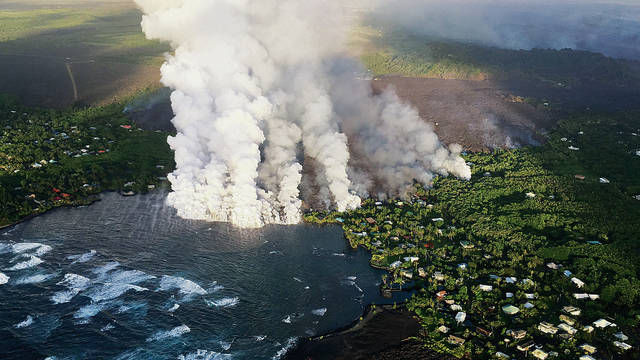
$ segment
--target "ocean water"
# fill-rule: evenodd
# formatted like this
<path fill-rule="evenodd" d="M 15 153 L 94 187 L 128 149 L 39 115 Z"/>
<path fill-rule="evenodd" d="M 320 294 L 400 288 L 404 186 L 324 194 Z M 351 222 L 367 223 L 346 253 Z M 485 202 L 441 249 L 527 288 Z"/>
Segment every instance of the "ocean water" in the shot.
<path fill-rule="evenodd" d="M 293 226 L 271 226 L 258 230 L 240 230 L 226 224 L 181 220 L 164 202 L 166 194 L 158 192 L 149 195 L 124 198 L 116 194 L 103 195 L 102 201 L 88 207 L 59 209 L 11 228 L 0 230 L 0 359 L 278 359 L 301 337 L 324 333 L 346 325 L 359 317 L 367 304 L 397 302 L 403 299 L 383 299 L 378 291 L 381 273 L 368 265 L 368 252 L 348 248 L 339 227 Z"/>

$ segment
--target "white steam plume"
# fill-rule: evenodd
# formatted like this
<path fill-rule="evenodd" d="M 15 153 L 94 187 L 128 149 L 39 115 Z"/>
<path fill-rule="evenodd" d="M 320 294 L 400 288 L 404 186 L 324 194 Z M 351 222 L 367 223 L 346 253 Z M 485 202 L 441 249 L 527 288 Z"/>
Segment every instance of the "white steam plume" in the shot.
<path fill-rule="evenodd" d="M 389 195 L 405 195 L 406 187 L 416 180 L 428 184 L 435 173 L 470 178 L 470 170 L 459 156 L 460 148 L 453 145 L 449 150 L 442 146 L 430 127 L 420 119 L 416 111 L 400 102 L 391 90 L 380 96 L 373 96 L 368 83 L 356 80 L 352 71 L 362 71 L 353 61 L 344 59 L 344 46 L 350 25 L 342 0 L 135 0 L 145 14 L 142 25 L 147 37 L 170 42 L 175 50 L 162 67 L 162 82 L 174 90 L 171 98 L 177 135 L 169 138 L 178 169 L 169 177 L 173 190 L 168 199 L 182 217 L 230 222 L 243 227 L 257 227 L 270 223 L 298 223 L 300 218 L 302 203 L 300 196 L 301 184 L 314 184 L 313 196 L 326 205 L 342 211 L 360 206 L 360 197 L 378 189 Z M 303 180 L 304 159 L 314 164 L 313 179 Z"/>

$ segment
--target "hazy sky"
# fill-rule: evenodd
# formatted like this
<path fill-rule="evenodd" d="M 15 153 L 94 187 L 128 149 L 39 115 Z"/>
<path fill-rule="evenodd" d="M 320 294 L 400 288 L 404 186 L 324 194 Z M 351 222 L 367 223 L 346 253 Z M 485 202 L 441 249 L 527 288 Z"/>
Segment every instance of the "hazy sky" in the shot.
<path fill-rule="evenodd" d="M 392 23 L 410 28 L 411 30 L 439 37 L 476 42 L 502 47 L 519 49 L 542 48 L 568 48 L 598 51 L 614 57 L 622 57 L 640 59 L 640 1 L 631 1 L 603 0 L 599 1 L 541 0 L 536 1 L 520 0 L 379 0 L 377 16 Z"/>

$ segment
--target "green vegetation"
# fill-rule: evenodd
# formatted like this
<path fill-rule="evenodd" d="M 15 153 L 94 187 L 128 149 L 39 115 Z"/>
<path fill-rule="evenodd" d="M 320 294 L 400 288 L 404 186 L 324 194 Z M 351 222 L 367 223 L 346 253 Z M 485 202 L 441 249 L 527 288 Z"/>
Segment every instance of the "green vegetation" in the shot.
<path fill-rule="evenodd" d="M 101 191 L 145 192 L 164 183 L 166 174 L 174 168 L 173 155 L 166 141 L 167 133 L 143 131 L 130 123 L 123 114 L 123 105 L 118 103 L 96 108 L 60 111 L 25 108 L 9 97 L 0 97 L 0 205 L 0 226 L 11 224 L 28 216 L 39 214 L 59 206 L 90 204 Z"/>
<path fill-rule="evenodd" d="M 595 82 L 621 86 L 632 82 L 637 84 L 640 79 L 637 65 L 629 61 L 608 58 L 600 54 L 581 51 L 536 49 L 532 50 L 510 50 L 426 37 L 391 28 L 382 27 L 383 30 L 376 31 L 369 27 L 360 27 L 354 35 L 354 45 L 362 48 L 361 57 L 365 65 L 376 75 L 384 75 L 391 74 L 404 76 L 472 80 L 523 78 L 538 81 L 559 87 L 570 87 L 578 82 L 588 83 Z"/>
<path fill-rule="evenodd" d="M 640 202 L 633 197 L 640 193 L 640 113 L 634 112 L 612 116 L 588 114 L 569 117 L 562 121 L 543 147 L 464 155 L 474 171 L 472 181 L 439 177 L 430 189 L 417 185 L 415 195 L 408 201 L 365 202 L 361 209 L 343 213 L 309 213 L 304 219 L 316 223 L 341 223 L 351 246 L 364 246 L 372 252 L 372 265 L 390 270 L 383 278 L 383 290 L 415 289 L 416 293 L 407 305 L 421 318 L 424 330 L 420 338 L 429 349 L 456 356 L 483 359 L 496 357 L 499 352 L 519 358 L 536 350 L 529 342 L 541 347 L 536 354 L 542 357 L 556 355 L 558 359 L 576 359 L 588 351 L 580 345 L 587 344 L 597 347 L 596 358 L 639 358 L 640 320 Z M 592 323 L 602 318 L 618 325 L 599 328 Z M 624 351 L 613 342 L 630 344 L 635 348 Z M 454 317 L 465 312 L 466 318 L 458 323 Z M 517 314 L 506 314 L 517 309 Z"/>

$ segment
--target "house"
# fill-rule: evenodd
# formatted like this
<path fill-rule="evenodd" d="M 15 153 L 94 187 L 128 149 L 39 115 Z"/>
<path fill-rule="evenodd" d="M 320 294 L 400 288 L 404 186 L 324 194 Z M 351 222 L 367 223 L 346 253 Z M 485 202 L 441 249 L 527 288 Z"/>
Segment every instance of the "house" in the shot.
<path fill-rule="evenodd" d="M 400 261 L 396 261 L 392 263 L 391 262 L 390 266 L 392 269 L 399 268 L 402 264 L 402 262 Z"/>
<path fill-rule="evenodd" d="M 404 261 L 406 262 L 410 262 L 412 263 L 417 262 L 419 261 L 419 257 L 404 257 Z"/>
<path fill-rule="evenodd" d="M 596 359 L 589 355 L 583 355 L 579 357 L 579 360 L 596 360 Z"/>
<path fill-rule="evenodd" d="M 344 219 L 340 217 L 336 217 L 335 219 L 337 222 L 344 223 Z"/>
<path fill-rule="evenodd" d="M 525 296 L 527 299 L 535 299 L 536 297 L 536 295 L 531 293 L 526 293 Z"/>
<path fill-rule="evenodd" d="M 615 346 L 624 351 L 626 351 L 632 348 L 632 346 L 624 342 L 615 341 L 613 342 L 614 346 Z"/>
<path fill-rule="evenodd" d="M 432 221 L 435 222 L 442 222 L 445 220 L 442 218 L 433 218 Z"/>
<path fill-rule="evenodd" d="M 576 332 L 577 334 L 577 329 L 576 329 L 569 325 L 565 323 L 562 323 L 558 325 L 558 327 L 559 329 L 571 335 L 574 335 Z"/>
<path fill-rule="evenodd" d="M 592 300 L 596 300 L 600 298 L 600 295 L 596 294 L 590 294 L 588 295 L 591 301 Z"/>
<path fill-rule="evenodd" d="M 594 327 L 589 325 L 583 327 L 583 331 L 587 333 L 592 333 L 594 331 Z"/>
<path fill-rule="evenodd" d="M 557 333 L 558 329 L 558 328 L 547 322 L 541 322 L 538 326 L 538 330 L 539 330 L 544 333 L 553 335 Z"/>
<path fill-rule="evenodd" d="M 575 299 L 581 300 L 584 299 L 588 299 L 589 297 L 589 295 L 585 293 L 574 293 L 573 295 Z"/>
<path fill-rule="evenodd" d="M 507 330 L 505 334 L 512 337 L 516 340 L 522 339 L 527 335 L 527 331 L 525 330 Z"/>
<path fill-rule="evenodd" d="M 585 178 L 585 176 L 583 175 L 578 174 L 574 176 L 576 177 L 575 178 L 579 180 L 584 180 Z"/>
<path fill-rule="evenodd" d="M 506 359 L 506 360 L 510 359 L 509 355 L 506 354 L 498 351 L 498 352 L 495 353 L 495 357 L 502 359 Z"/>
<path fill-rule="evenodd" d="M 457 267 L 462 270 L 466 270 L 467 268 L 467 264 L 465 263 L 461 263 L 460 265 L 459 263 Z"/>
<path fill-rule="evenodd" d="M 513 293 L 509 292 L 508 291 L 505 295 L 506 298 L 511 298 L 515 295 Z"/>
<path fill-rule="evenodd" d="M 367 217 L 365 220 L 371 225 L 377 224 L 376 223 L 375 219 L 371 218 L 372 217 Z"/>
<path fill-rule="evenodd" d="M 567 270 L 563 271 L 563 274 L 567 277 L 571 277 L 573 275 L 571 271 Z"/>
<path fill-rule="evenodd" d="M 621 341 L 626 341 L 628 340 L 628 336 L 621 332 L 617 332 L 619 333 L 614 334 L 614 337 Z"/>
<path fill-rule="evenodd" d="M 406 270 L 402 270 L 400 273 L 400 275 L 408 279 L 413 279 L 413 272 L 411 271 Z"/>
<path fill-rule="evenodd" d="M 421 267 L 419 268 L 418 269 L 418 276 L 423 277 L 421 278 L 426 278 L 427 276 L 427 274 L 425 270 Z"/>
<path fill-rule="evenodd" d="M 453 345 L 462 345 L 465 343 L 465 339 L 453 335 L 449 335 L 448 340 L 449 343 Z"/>
<path fill-rule="evenodd" d="M 596 328 L 605 328 L 611 325 L 612 325 L 612 323 L 606 320 L 601 318 L 601 319 L 594 321 L 593 324 Z"/>
<path fill-rule="evenodd" d="M 526 309 L 530 309 L 534 307 L 534 305 L 532 303 L 528 302 L 527 302 L 523 305 Z"/>
<path fill-rule="evenodd" d="M 552 262 L 551 262 L 546 265 L 546 266 L 551 269 L 554 270 L 558 270 L 559 268 L 560 267 L 556 264 Z"/>
<path fill-rule="evenodd" d="M 529 198 L 535 198 L 536 196 L 536 194 L 532 192 L 528 192 L 527 194 L 526 192 L 526 197 Z"/>
<path fill-rule="evenodd" d="M 493 287 L 490 285 L 486 285 L 480 284 L 479 286 L 480 290 L 487 292 L 489 292 L 493 290 Z"/>
<path fill-rule="evenodd" d="M 465 321 L 466 317 L 466 313 L 461 311 L 456 314 L 455 319 L 457 323 L 463 323 Z"/>
<path fill-rule="evenodd" d="M 576 316 L 580 316 L 581 312 L 582 311 L 578 308 L 571 306 L 564 306 L 562 310 L 564 312 L 571 315 Z"/>
<path fill-rule="evenodd" d="M 542 360 L 546 360 L 549 356 L 549 354 L 541 349 L 537 349 L 533 351 L 532 354 L 535 358 Z"/>
<path fill-rule="evenodd" d="M 451 304 L 450 307 L 451 310 L 454 311 L 461 311 L 463 310 L 461 306 L 458 304 Z"/>
<path fill-rule="evenodd" d="M 444 276 L 441 271 L 437 271 L 431 276 L 437 281 L 443 281 L 445 277 Z"/>
<path fill-rule="evenodd" d="M 603 184 L 609 184 L 610 182 L 609 180 L 603 177 L 601 177 L 600 179 L 599 177 L 599 182 Z"/>
<path fill-rule="evenodd" d="M 512 305 L 506 305 L 502 307 L 503 312 L 508 315 L 513 315 L 517 314 L 520 310 L 516 307 Z"/>
<path fill-rule="evenodd" d="M 517 282 L 517 278 L 513 277 L 506 277 L 505 280 L 506 283 L 513 284 Z"/>
<path fill-rule="evenodd" d="M 450 329 L 447 327 L 443 325 L 441 325 L 441 326 L 437 328 L 437 331 L 442 333 L 444 334 L 448 333 Z"/>
<path fill-rule="evenodd" d="M 521 344 L 518 345 L 517 348 L 520 351 L 524 352 L 528 351 L 534 346 L 534 342 L 532 341 L 528 341 L 528 342 Z"/>
<path fill-rule="evenodd" d="M 580 288 L 584 287 L 585 283 L 579 279 L 575 277 L 574 277 L 570 280 L 579 288 Z"/>
<path fill-rule="evenodd" d="M 597 353 L 597 348 L 589 344 L 585 343 L 579 347 L 581 350 L 588 354 L 594 354 L 596 351 Z"/>
<path fill-rule="evenodd" d="M 569 145 L 568 149 L 574 151 L 578 151 L 579 149 L 578 147 L 570 146 Z"/>
<path fill-rule="evenodd" d="M 474 245 L 467 241 L 460 241 L 460 245 L 464 248 L 462 249 L 473 249 L 474 247 Z"/>
<path fill-rule="evenodd" d="M 439 299 L 443 299 L 447 294 L 447 292 L 443 290 L 444 291 L 440 291 L 436 293 L 437 298 Z"/>
<path fill-rule="evenodd" d="M 562 321 L 568 324 L 569 325 L 573 326 L 575 324 L 575 320 L 565 315 L 560 315 L 559 318 Z"/>

